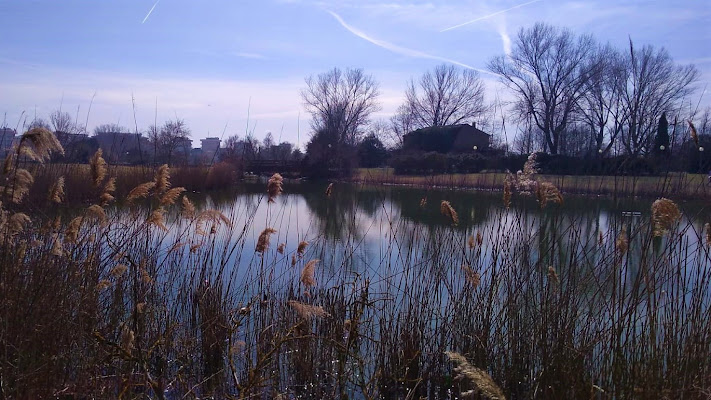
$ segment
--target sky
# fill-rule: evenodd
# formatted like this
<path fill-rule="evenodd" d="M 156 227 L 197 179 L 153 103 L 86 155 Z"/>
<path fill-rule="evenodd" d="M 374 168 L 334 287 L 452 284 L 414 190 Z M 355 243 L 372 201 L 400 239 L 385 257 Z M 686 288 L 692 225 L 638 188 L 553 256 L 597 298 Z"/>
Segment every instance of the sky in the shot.
<path fill-rule="evenodd" d="M 697 93 L 690 103 L 711 104 L 711 0 L 580 0 L 576 1 L 534 0 L 407 1 L 403 0 L 265 0 L 261 1 L 125 0 L 0 0 L 0 117 L 12 128 L 35 116 L 47 118 L 53 110 L 65 110 L 90 131 L 98 124 L 116 123 L 131 129 L 145 130 L 150 124 L 176 118 L 184 119 L 192 131 L 193 145 L 198 148 L 200 138 L 252 134 L 260 140 L 270 131 L 276 140 L 304 145 L 311 135 L 310 120 L 300 96 L 306 77 L 338 68 L 361 68 L 379 82 L 381 110 L 373 117 L 387 119 L 402 102 L 407 82 L 439 64 L 448 63 L 481 71 L 489 99 L 508 96 L 505 90 L 485 68 L 491 57 L 507 53 L 517 32 L 540 21 L 595 36 L 599 40 L 624 48 L 631 37 L 636 45 L 648 44 L 666 48 L 678 63 L 694 63 L 701 72 Z"/>

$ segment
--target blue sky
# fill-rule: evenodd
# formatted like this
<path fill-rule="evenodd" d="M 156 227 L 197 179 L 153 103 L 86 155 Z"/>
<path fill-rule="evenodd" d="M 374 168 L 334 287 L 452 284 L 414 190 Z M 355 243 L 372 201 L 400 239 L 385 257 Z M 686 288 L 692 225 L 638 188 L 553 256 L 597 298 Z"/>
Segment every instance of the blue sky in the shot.
<path fill-rule="evenodd" d="M 445 61 L 483 70 L 491 57 L 505 52 L 506 44 L 520 28 L 541 21 L 595 35 L 598 40 L 625 47 L 629 36 L 637 43 L 666 47 L 678 63 L 694 63 L 702 73 L 694 103 L 698 101 L 705 84 L 711 83 L 711 0 L 596 1 L 512 0 L 432 1 L 310 0 L 221 1 L 152 0 L 142 1 L 85 0 L 19 1 L 0 0 L 0 111 L 12 128 L 25 116 L 45 116 L 60 106 L 91 128 L 102 123 L 117 123 L 134 129 L 133 97 L 136 104 L 136 123 L 143 130 L 156 119 L 160 122 L 176 116 L 186 119 L 195 138 L 246 133 L 249 114 L 249 127 L 259 139 L 271 131 L 276 138 L 304 144 L 309 138 L 309 115 L 304 111 L 299 94 L 306 76 L 337 67 L 360 67 L 380 81 L 382 109 L 375 118 L 388 118 L 402 101 L 406 81 Z M 506 96 L 492 75 L 482 74 L 491 100 L 497 95 Z M 711 104 L 711 84 L 701 99 L 702 104 Z"/>

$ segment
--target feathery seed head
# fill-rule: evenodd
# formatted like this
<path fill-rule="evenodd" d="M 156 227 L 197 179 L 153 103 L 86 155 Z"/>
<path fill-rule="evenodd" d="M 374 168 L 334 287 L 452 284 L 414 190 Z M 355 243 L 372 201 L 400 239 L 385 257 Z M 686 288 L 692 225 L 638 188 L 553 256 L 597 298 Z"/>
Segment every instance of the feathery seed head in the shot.
<path fill-rule="evenodd" d="M 315 268 L 317 264 L 320 260 L 314 259 L 307 263 L 302 271 L 300 280 L 307 288 L 312 287 L 316 285 L 315 276 Z"/>
<path fill-rule="evenodd" d="M 664 235 L 681 216 L 678 206 L 671 200 L 664 198 L 660 198 L 653 203 L 651 208 L 652 212 L 652 219 L 654 226 L 654 236 L 658 237 Z"/>
<path fill-rule="evenodd" d="M 258 239 L 255 251 L 262 254 L 268 249 L 270 241 L 270 235 L 277 232 L 275 229 L 267 227 L 263 230 Z"/>
<path fill-rule="evenodd" d="M 268 199 L 268 203 L 272 203 L 277 196 L 282 193 L 283 177 L 278 173 L 274 173 L 271 177 L 268 182 L 267 188 L 267 192 L 269 197 Z"/>
<path fill-rule="evenodd" d="M 450 221 L 451 219 L 453 225 L 457 225 L 459 221 L 458 219 L 458 215 L 454 209 L 448 201 L 443 200 L 441 203 L 440 210 L 442 214 L 450 218 Z"/>
<path fill-rule="evenodd" d="M 102 156 L 103 152 L 101 148 L 99 148 L 90 159 L 90 167 L 94 186 L 99 187 L 104 180 L 107 174 L 107 164 Z"/>

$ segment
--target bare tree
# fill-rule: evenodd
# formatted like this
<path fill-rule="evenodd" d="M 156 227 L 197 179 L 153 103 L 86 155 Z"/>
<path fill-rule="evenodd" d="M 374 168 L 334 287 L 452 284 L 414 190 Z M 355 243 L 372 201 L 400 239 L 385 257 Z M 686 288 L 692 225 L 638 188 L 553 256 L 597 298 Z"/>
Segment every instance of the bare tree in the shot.
<path fill-rule="evenodd" d="M 625 128 L 622 133 L 622 138 L 625 150 L 629 154 L 637 155 L 648 152 L 652 144 L 658 120 L 663 112 L 672 110 L 678 107 L 678 103 L 694 91 L 693 83 L 699 78 L 699 72 L 693 65 L 679 66 L 675 65 L 671 57 L 663 47 L 656 51 L 649 45 L 636 49 L 630 39 L 629 50 L 624 58 L 624 68 L 620 70 L 621 76 L 618 80 L 619 88 L 626 118 Z"/>
<path fill-rule="evenodd" d="M 620 81 L 623 77 L 624 63 L 622 55 L 610 45 L 598 47 L 592 56 L 595 63 L 603 68 L 600 73 L 592 75 L 586 83 L 586 90 L 579 103 L 579 114 L 582 121 L 588 126 L 591 136 L 592 151 L 600 153 L 608 153 L 621 133 L 627 120 L 626 110 L 623 105 Z"/>
<path fill-rule="evenodd" d="M 51 113 L 49 117 L 52 129 L 55 133 L 63 132 L 61 133 L 76 133 L 80 130 L 71 116 L 68 112 L 63 112 L 59 110 L 56 110 Z"/>
<path fill-rule="evenodd" d="M 394 146 L 400 148 L 403 144 L 403 139 L 404 135 L 416 129 L 415 128 L 414 118 L 405 105 L 401 105 L 390 119 L 390 130 L 392 137 L 392 142 L 394 142 Z"/>
<path fill-rule="evenodd" d="M 416 84 L 414 80 L 410 80 L 406 93 L 405 109 L 402 115 L 411 117 L 416 128 L 452 125 L 474 121 L 478 117 L 486 111 L 484 97 L 485 87 L 476 71 L 468 69 L 462 69 L 452 65 L 443 64 L 424 74 Z"/>
<path fill-rule="evenodd" d="M 307 110 L 312 114 L 312 127 L 315 132 L 323 130 L 337 136 L 337 144 L 355 145 L 362 128 L 367 125 L 370 115 L 380 109 L 377 99 L 379 92 L 378 85 L 372 76 L 364 74 L 363 69 L 348 69 L 341 71 L 338 67 L 327 72 L 306 78 L 306 88 L 302 90 L 301 95 Z"/>
<path fill-rule="evenodd" d="M 166 121 L 160 128 L 153 125 L 148 128 L 148 139 L 154 145 L 155 153 L 158 162 L 167 162 L 169 165 L 173 160 L 173 155 L 177 152 L 181 152 L 186 158 L 191 149 L 186 147 L 189 142 L 190 130 L 184 120 L 180 119 Z"/>
<path fill-rule="evenodd" d="M 558 154 L 561 138 L 576 109 L 578 100 L 586 91 L 586 84 L 591 77 L 600 72 L 601 66 L 591 61 L 591 54 L 595 48 L 595 43 L 592 37 L 588 35 L 576 36 L 568 30 L 556 28 L 542 23 L 537 23 L 532 28 L 520 30 L 513 44 L 512 52 L 509 57 L 503 55 L 493 58 L 489 64 L 489 69 L 500 76 L 500 80 L 516 94 L 518 107 L 530 113 L 536 125 L 544 135 L 546 148 L 550 153 Z"/>

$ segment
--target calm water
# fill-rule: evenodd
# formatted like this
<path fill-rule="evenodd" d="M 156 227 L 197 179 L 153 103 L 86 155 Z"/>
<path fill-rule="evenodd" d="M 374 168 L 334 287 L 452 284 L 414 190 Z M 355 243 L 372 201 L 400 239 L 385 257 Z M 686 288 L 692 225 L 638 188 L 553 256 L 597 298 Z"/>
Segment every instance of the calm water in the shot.
<path fill-rule="evenodd" d="M 500 193 L 450 190 L 439 190 L 389 186 L 367 186 L 335 183 L 331 197 L 325 195 L 327 183 L 284 184 L 284 193 L 271 204 L 267 202 L 264 183 L 242 185 L 233 193 L 191 194 L 198 208 L 216 208 L 235 220 L 233 230 L 218 229 L 214 239 L 191 238 L 191 244 L 199 240 L 215 240 L 216 246 L 229 247 L 225 256 L 216 258 L 221 268 L 228 269 L 241 280 L 293 281 L 295 273 L 290 260 L 301 240 L 310 242 L 307 253 L 299 265 L 311 259 L 320 259 L 317 277 L 320 286 L 342 282 L 344 275 L 366 275 L 377 282 L 408 281 L 425 272 L 418 266 L 442 264 L 460 265 L 464 262 L 481 270 L 505 252 L 526 251 L 531 263 L 566 264 L 566 257 L 580 257 L 592 269 L 598 261 L 590 248 L 602 245 L 613 246 L 617 233 L 625 227 L 631 234 L 628 267 L 633 274 L 640 246 L 634 244 L 643 239 L 637 232 L 649 222 L 652 199 L 613 200 L 608 198 L 566 196 L 563 205 L 552 204 L 542 211 L 534 198 L 515 195 L 511 209 L 504 208 Z M 711 216 L 701 203 L 680 203 L 684 216 L 678 229 L 688 246 L 697 246 L 705 221 L 711 221 Z M 271 237 L 271 246 L 263 257 L 254 252 L 258 236 L 267 226 L 277 230 Z M 481 251 L 475 254 L 441 254 L 445 250 L 451 253 L 463 253 L 469 236 L 482 235 Z M 442 199 L 450 202 L 459 215 L 459 224 L 455 226 L 439 212 Z M 178 225 L 166 242 L 166 246 L 183 239 L 179 237 L 187 228 Z M 265 264 L 269 267 L 268 276 L 257 278 L 257 272 L 264 273 Z M 277 246 L 282 243 L 286 246 L 283 254 L 277 252 Z M 538 260 L 539 254 L 546 254 L 547 260 Z"/>

